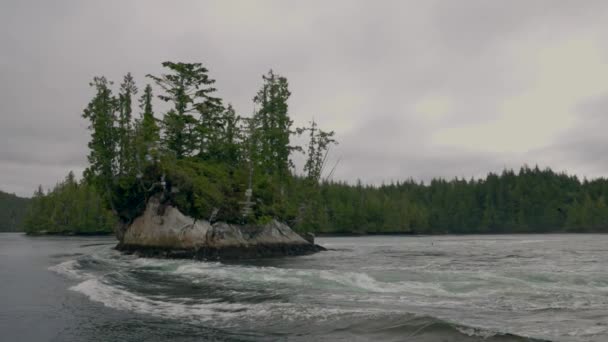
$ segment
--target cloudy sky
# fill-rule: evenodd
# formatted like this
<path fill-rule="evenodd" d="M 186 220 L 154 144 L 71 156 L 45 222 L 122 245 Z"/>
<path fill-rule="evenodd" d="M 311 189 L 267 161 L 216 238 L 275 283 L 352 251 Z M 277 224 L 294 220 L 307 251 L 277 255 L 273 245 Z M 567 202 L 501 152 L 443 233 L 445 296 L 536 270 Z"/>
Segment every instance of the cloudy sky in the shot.
<path fill-rule="evenodd" d="M 315 118 L 323 128 L 335 130 L 341 145 L 332 150 L 331 160 L 341 159 L 333 179 L 373 183 L 408 178 L 427 180 L 433 177 L 477 177 L 492 171 L 537 164 L 589 177 L 608 176 L 608 1 L 465 0 L 425 1 L 100 1 L 53 1 L 1 0 L 0 11 L 0 189 L 29 196 L 38 183 L 48 188 L 70 170 L 80 173 L 86 166 L 88 131 L 80 114 L 93 93 L 87 83 L 97 74 L 119 81 L 124 73 L 132 71 L 142 87 L 145 73 L 159 73 L 162 60 L 203 62 L 217 81 L 220 96 L 232 103 L 241 114 L 248 115 L 253 109 L 251 100 L 261 83 L 261 75 L 271 68 L 289 78 L 292 94 L 289 111 L 298 125 Z"/>

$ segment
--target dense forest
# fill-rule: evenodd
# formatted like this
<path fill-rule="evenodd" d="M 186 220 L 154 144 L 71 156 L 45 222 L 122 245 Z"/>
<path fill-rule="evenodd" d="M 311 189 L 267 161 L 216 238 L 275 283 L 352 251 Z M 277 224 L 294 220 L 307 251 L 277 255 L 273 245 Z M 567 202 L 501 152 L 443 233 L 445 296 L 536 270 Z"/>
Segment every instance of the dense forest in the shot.
<path fill-rule="evenodd" d="M 15 232 L 23 230 L 23 221 L 30 199 L 18 197 L 18 196 L 0 191 L 0 232 Z"/>
<path fill-rule="evenodd" d="M 24 221 L 24 227 L 27 234 L 94 234 L 113 233 L 117 218 L 107 209 L 94 188 L 84 182 L 77 182 L 73 173 L 69 172 L 64 181 L 57 184 L 52 190 L 45 193 L 40 186 L 36 191 L 33 197 Z"/>
<path fill-rule="evenodd" d="M 89 164 L 80 183 L 71 174 L 46 195 L 41 188 L 36 192 L 26 224 L 29 231 L 76 232 L 109 231 L 131 221 L 142 212 L 150 196 L 158 196 L 194 218 L 235 223 L 265 222 L 273 217 L 286 222 L 297 230 L 324 233 L 406 233 L 429 234 L 459 233 L 593 232 L 608 231 L 608 210 L 605 197 L 608 181 L 601 179 L 589 181 L 544 169 L 523 167 L 517 172 L 508 170 L 479 179 L 432 180 L 428 185 L 410 180 L 379 187 L 330 181 L 333 170 L 326 168 L 328 152 L 336 142 L 333 132 L 324 131 L 313 121 L 306 127 L 294 127 L 289 114 L 288 101 L 291 95 L 287 79 L 271 71 L 262 76 L 262 85 L 253 98 L 255 112 L 247 117 L 237 114 L 234 108 L 216 96 L 215 82 L 202 64 L 164 62 L 165 74 L 147 76 L 155 87 L 146 85 L 138 101 L 134 98 L 139 90 L 131 74 L 127 74 L 117 89 L 104 77 L 95 77 L 91 84 L 95 94 L 81 115 L 90 123 Z M 296 153 L 304 153 L 305 161 L 302 170 L 296 170 L 291 158 Z M 307 146 L 292 145 L 296 134 L 308 137 Z M 158 101 L 166 103 L 164 112 L 154 113 Z"/>
<path fill-rule="evenodd" d="M 605 196 L 608 192 L 608 179 L 598 179 L 591 181 L 582 181 L 575 177 L 545 169 L 523 167 L 517 172 L 506 170 L 499 174 L 490 173 L 485 179 L 477 180 L 454 179 L 450 181 L 436 179 L 427 184 L 409 181 L 376 187 L 360 185 L 353 186 L 342 183 L 324 183 L 320 190 L 320 201 L 321 205 L 311 225 L 316 232 L 337 233 L 385 233 L 450 234 L 580 232 L 608 232 L 608 206 Z"/>

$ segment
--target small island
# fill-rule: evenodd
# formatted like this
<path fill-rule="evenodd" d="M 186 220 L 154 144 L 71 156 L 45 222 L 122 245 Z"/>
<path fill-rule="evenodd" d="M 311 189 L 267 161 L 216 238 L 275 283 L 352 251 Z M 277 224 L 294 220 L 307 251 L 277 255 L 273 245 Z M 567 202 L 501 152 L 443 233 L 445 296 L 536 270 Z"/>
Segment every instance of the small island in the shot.
<path fill-rule="evenodd" d="M 308 128 L 294 128 L 288 113 L 287 101 L 290 95 L 287 79 L 271 71 L 263 77 L 263 85 L 254 97 L 255 113 L 247 119 L 237 115 L 232 106 L 215 96 L 214 80 L 208 76 L 208 70 L 199 63 L 164 62 L 166 73 L 159 76 L 147 75 L 162 92 L 158 97 L 169 109 L 159 118 L 155 117 L 152 85 L 146 85 L 139 100 L 140 116 L 133 119 L 133 105 L 138 89 L 131 74 L 125 76 L 117 95 L 112 94 L 112 83 L 104 77 L 95 77 L 91 84 L 95 94 L 81 116 L 90 122 L 89 163 L 81 183 L 76 182 L 72 173 L 51 192 L 45 195 L 40 187 L 32 206 L 53 206 L 53 212 L 65 210 L 65 220 L 53 220 L 41 215 L 30 215 L 28 227 L 49 227 L 28 232 L 32 234 L 72 234 L 77 221 L 86 221 L 86 217 L 97 218 L 97 222 L 86 222 L 80 230 L 86 232 L 103 232 L 111 225 L 119 241 L 116 249 L 145 256 L 200 259 L 205 260 L 271 257 L 308 254 L 324 250 L 321 246 L 315 245 L 312 233 L 304 238 L 290 228 L 289 223 L 296 225 L 304 213 L 315 207 L 321 173 L 334 133 L 321 130 L 313 120 Z M 290 157 L 293 152 L 304 151 L 302 147 L 290 145 L 290 136 L 305 133 L 310 137 L 307 160 L 301 175 L 297 175 Z M 82 204 L 81 210 L 67 210 L 68 199 Z"/>

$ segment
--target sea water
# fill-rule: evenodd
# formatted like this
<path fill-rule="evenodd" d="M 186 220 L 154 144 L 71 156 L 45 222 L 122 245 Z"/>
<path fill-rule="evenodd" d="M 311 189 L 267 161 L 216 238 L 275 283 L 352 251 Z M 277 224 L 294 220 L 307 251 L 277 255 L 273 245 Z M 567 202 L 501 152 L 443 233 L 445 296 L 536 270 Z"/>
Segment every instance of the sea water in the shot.
<path fill-rule="evenodd" d="M 540 340 L 565 341 L 608 341 L 608 235 L 527 235 L 414 237 L 410 236 L 336 237 L 316 239 L 330 251 L 308 256 L 232 262 L 209 262 L 140 258 L 114 251 L 116 241 L 111 237 L 33 237 L 0 233 L 0 341 L 9 341 L 324 341 L 517 341 Z"/>

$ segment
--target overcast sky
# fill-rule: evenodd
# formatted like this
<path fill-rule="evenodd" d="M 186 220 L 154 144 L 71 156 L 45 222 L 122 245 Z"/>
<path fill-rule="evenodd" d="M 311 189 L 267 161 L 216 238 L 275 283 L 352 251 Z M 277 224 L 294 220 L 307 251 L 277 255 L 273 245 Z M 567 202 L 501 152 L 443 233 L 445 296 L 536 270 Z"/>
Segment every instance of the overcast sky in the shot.
<path fill-rule="evenodd" d="M 49 188 L 70 170 L 80 173 L 86 166 L 88 131 L 80 115 L 93 93 L 87 83 L 97 74 L 118 81 L 130 70 L 143 88 L 146 73 L 159 73 L 161 61 L 203 62 L 217 81 L 220 96 L 234 105 L 240 114 L 249 115 L 253 108 L 251 99 L 261 84 L 261 75 L 271 68 L 288 78 L 291 87 L 290 114 L 298 125 L 315 118 L 323 128 L 335 130 L 341 144 L 331 151 L 332 163 L 341 158 L 333 179 L 374 183 L 409 178 L 425 181 L 433 177 L 477 177 L 492 171 L 537 164 L 589 177 L 608 177 L 608 1 L 490 1 L 486 0 L 406 1 L 57 1 L 1 0 L 0 11 L 0 189 L 29 197 L 38 183 Z"/>

